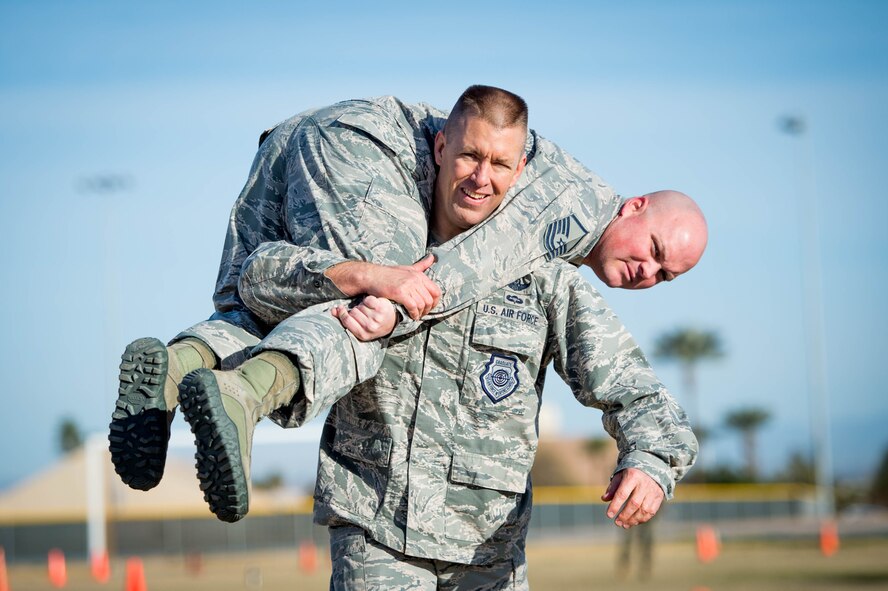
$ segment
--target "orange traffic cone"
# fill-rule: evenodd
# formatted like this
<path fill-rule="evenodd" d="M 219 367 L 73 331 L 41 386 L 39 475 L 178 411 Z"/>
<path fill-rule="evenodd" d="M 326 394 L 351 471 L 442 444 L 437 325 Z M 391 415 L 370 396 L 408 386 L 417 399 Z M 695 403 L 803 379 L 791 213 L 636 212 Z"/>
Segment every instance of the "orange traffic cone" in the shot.
<path fill-rule="evenodd" d="M 711 562 L 717 558 L 720 550 L 718 537 L 714 528 L 710 526 L 699 526 L 696 533 L 697 549 L 697 556 L 699 561 L 705 563 Z"/>
<path fill-rule="evenodd" d="M 58 588 L 64 587 L 67 582 L 67 577 L 65 557 L 63 552 L 58 549 L 49 550 L 48 557 L 48 575 L 51 585 Z"/>
<path fill-rule="evenodd" d="M 203 565 L 202 554 L 198 552 L 192 552 L 185 555 L 184 560 L 185 571 L 194 576 L 200 575 L 203 569 Z"/>
<path fill-rule="evenodd" d="M 820 548 L 823 555 L 827 557 L 834 555 L 838 551 L 840 543 L 837 525 L 835 521 L 829 520 L 821 522 L 820 533 Z"/>
<path fill-rule="evenodd" d="M 9 591 L 8 579 L 4 549 L 0 546 L 0 591 Z"/>
<path fill-rule="evenodd" d="M 110 564 L 108 552 L 106 551 L 94 554 L 91 558 L 91 572 L 94 579 L 101 583 L 106 583 L 110 577 Z"/>
<path fill-rule="evenodd" d="M 317 546 L 311 542 L 303 542 L 299 548 L 299 566 L 302 571 L 307 574 L 312 574 L 318 569 L 318 555 Z"/>
<path fill-rule="evenodd" d="M 126 568 L 125 591 L 147 591 L 143 564 L 141 558 L 129 558 L 126 563 Z"/>

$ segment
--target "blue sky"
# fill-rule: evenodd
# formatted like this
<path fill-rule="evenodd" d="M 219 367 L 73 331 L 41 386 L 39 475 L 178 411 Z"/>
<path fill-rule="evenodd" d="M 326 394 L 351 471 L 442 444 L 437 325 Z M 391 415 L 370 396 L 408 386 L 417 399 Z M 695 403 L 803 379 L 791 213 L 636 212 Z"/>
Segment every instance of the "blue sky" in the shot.
<path fill-rule="evenodd" d="M 710 222 L 710 247 L 696 271 L 671 285 L 638 294 L 601 289 L 644 349 L 650 351 L 657 336 L 680 325 L 719 331 L 728 355 L 699 369 L 700 422 L 717 428 L 727 411 L 744 406 L 766 407 L 773 415 L 760 435 L 760 462 L 768 471 L 780 468 L 791 451 L 808 449 L 810 437 L 806 375 L 801 230 L 804 211 L 817 210 L 823 280 L 822 295 L 831 424 L 837 474 L 848 477 L 866 476 L 888 446 L 888 368 L 883 351 L 888 206 L 881 193 L 886 183 L 888 145 L 888 8 L 877 2 L 706 2 L 373 4 L 346 2 L 300 9 L 288 2 L 214 3 L 0 2 L 0 225 L 2 324 L 0 339 L 0 449 L 13 450 L 0 465 L 0 488 L 48 465 L 58 457 L 55 435 L 61 417 L 72 416 L 88 433 L 105 431 L 115 397 L 116 364 L 127 341 L 149 334 L 165 339 L 212 312 L 210 299 L 229 208 L 245 180 L 259 131 L 298 111 L 348 98 L 390 94 L 447 108 L 466 85 L 479 82 L 510 88 L 529 100 L 533 128 L 566 148 L 627 197 L 663 187 L 681 189 L 698 199 Z M 559 410 L 565 435 L 601 435 L 598 411 L 580 410 L 553 373 L 547 387 L 548 404 Z M 740 461 L 738 437 L 718 430 L 703 452 L 706 463 Z M 653 359 L 657 372 L 680 401 L 687 402 L 676 366 Z M 786 113 L 806 118 L 809 133 L 798 139 L 781 133 L 776 122 Z M 115 191 L 87 190 L 94 178 L 110 176 L 124 181 Z"/>

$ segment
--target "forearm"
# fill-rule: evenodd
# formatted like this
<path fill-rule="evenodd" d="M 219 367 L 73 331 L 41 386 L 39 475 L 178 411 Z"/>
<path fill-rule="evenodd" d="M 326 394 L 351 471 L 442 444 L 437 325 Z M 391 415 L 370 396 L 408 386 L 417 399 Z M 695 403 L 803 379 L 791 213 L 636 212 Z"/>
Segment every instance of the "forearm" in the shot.
<path fill-rule="evenodd" d="M 375 294 L 380 291 L 371 282 L 374 264 L 361 261 L 343 261 L 327 268 L 324 274 L 342 293 L 349 297 L 361 294 Z"/>

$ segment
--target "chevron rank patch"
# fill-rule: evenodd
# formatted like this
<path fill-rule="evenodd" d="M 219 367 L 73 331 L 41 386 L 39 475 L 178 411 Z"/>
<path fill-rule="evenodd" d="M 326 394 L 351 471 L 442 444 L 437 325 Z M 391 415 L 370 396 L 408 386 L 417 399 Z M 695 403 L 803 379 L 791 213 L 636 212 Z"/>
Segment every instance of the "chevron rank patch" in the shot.
<path fill-rule="evenodd" d="M 572 214 L 550 223 L 546 228 L 543 238 L 543 245 L 547 254 L 547 260 L 551 260 L 562 255 L 579 240 L 588 233 L 582 225 L 576 215 Z"/>
<path fill-rule="evenodd" d="M 481 388 L 493 403 L 497 403 L 511 395 L 517 388 L 519 384 L 517 358 L 493 353 L 480 377 Z"/>

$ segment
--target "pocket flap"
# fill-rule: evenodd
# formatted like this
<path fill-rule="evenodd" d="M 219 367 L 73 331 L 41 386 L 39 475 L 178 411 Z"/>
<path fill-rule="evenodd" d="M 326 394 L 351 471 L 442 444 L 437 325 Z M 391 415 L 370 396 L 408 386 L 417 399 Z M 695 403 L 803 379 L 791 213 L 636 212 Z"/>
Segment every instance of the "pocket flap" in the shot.
<path fill-rule="evenodd" d="M 450 478 L 451 482 L 496 490 L 518 493 L 524 493 L 526 489 L 528 476 L 533 459 L 519 458 L 513 458 L 501 459 L 479 454 L 467 452 L 461 452 L 453 455 Z"/>

